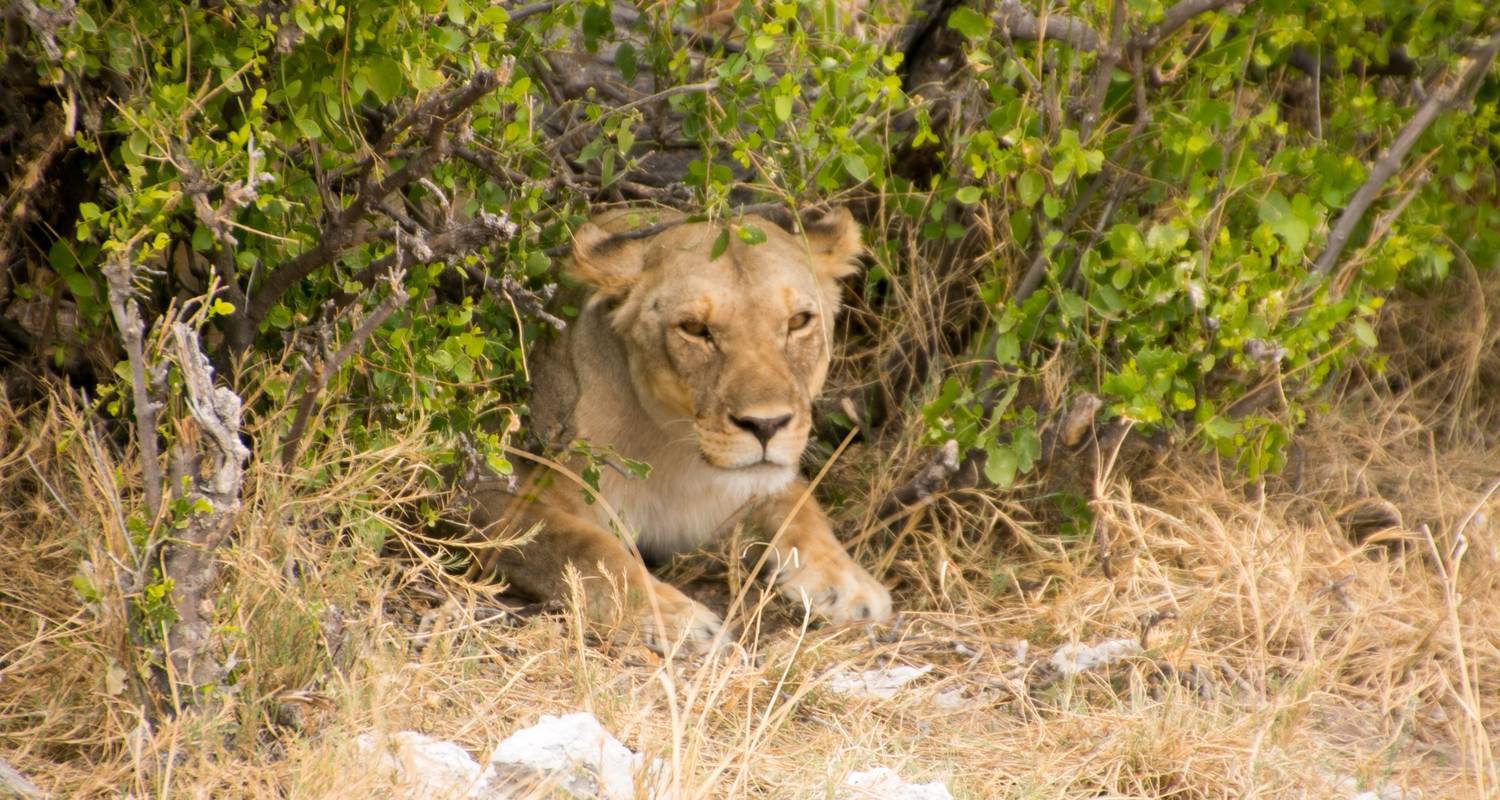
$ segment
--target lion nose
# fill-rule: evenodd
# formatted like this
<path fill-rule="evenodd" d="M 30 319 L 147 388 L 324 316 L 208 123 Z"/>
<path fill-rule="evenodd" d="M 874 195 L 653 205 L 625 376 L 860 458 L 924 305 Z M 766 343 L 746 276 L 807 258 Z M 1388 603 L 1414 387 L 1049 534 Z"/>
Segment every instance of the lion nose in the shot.
<path fill-rule="evenodd" d="M 730 415 L 730 420 L 738 427 L 752 434 L 759 440 L 763 447 L 767 446 L 769 442 L 779 431 L 787 426 L 793 418 L 790 413 L 773 417 Z"/>

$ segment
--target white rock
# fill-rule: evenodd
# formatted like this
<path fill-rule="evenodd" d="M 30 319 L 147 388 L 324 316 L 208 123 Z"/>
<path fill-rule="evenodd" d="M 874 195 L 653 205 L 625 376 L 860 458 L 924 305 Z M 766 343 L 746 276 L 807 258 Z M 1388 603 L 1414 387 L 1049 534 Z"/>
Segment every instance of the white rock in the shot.
<path fill-rule="evenodd" d="M 891 699 L 906 685 L 931 671 L 930 664 L 920 667 L 900 666 L 879 668 L 853 674 L 838 669 L 828 674 L 829 688 L 836 692 L 853 696 L 875 699 Z"/>
<path fill-rule="evenodd" d="M 375 770 L 392 784 L 396 796 L 402 800 L 464 800 L 480 797 L 487 781 L 483 768 L 458 745 L 413 731 L 401 731 L 388 736 L 383 741 L 375 734 L 363 734 L 356 739 L 357 747 L 362 751 L 376 757 Z"/>
<path fill-rule="evenodd" d="M 1111 664 L 1144 652 L 1137 640 L 1121 638 L 1109 640 L 1093 645 L 1085 645 L 1078 643 L 1062 645 L 1051 656 L 1050 663 L 1061 675 L 1070 676 Z"/>
<path fill-rule="evenodd" d="M 876 767 L 870 770 L 851 773 L 836 792 L 835 800 L 954 800 L 944 784 L 938 781 L 921 784 L 909 783 L 903 780 L 891 769 L 884 767 Z"/>
<path fill-rule="evenodd" d="M 952 711 L 971 705 L 971 701 L 962 688 L 956 688 L 935 694 L 932 699 L 934 706 L 941 710 Z"/>
<path fill-rule="evenodd" d="M 508 782 L 532 785 L 542 780 L 548 786 L 563 790 L 578 798 L 597 798 L 601 800 L 633 800 L 637 797 L 636 777 L 643 767 L 643 757 L 631 751 L 606 731 L 592 714 L 580 712 L 561 716 L 543 715 L 535 725 L 518 731 L 500 743 L 489 759 L 495 788 L 502 787 Z"/>

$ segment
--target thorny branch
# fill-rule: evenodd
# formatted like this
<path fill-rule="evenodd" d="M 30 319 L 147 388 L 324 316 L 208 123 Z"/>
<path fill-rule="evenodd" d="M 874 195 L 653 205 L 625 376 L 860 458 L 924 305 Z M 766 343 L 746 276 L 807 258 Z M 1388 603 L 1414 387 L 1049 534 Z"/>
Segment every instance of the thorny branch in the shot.
<path fill-rule="evenodd" d="M 399 135 L 426 121 L 425 146 L 400 168 L 381 179 L 374 177 L 375 159 L 366 165 L 353 200 L 335 215 L 324 229 L 316 245 L 273 269 L 260 286 L 254 287 L 247 314 L 252 328 L 257 328 L 288 289 L 350 248 L 370 239 L 369 218 L 372 209 L 386 197 L 423 178 L 453 151 L 452 128 L 475 103 L 504 83 L 510 73 L 507 65 L 499 69 L 478 72 L 467 84 L 421 103 L 389 128 L 374 147 L 377 157 L 389 152 Z"/>
<path fill-rule="evenodd" d="M 1496 32 L 1473 56 L 1467 67 L 1458 78 L 1447 83 L 1432 93 L 1411 118 L 1378 162 L 1372 167 L 1366 180 L 1354 194 L 1334 225 L 1324 249 L 1315 263 L 1313 272 L 1322 278 L 1329 275 L 1359 224 L 1387 181 L 1399 170 L 1407 154 L 1442 112 L 1463 102 L 1469 91 L 1488 70 L 1500 52 L 1500 32 Z"/>
<path fill-rule="evenodd" d="M 405 274 L 399 271 L 389 276 L 390 294 L 364 321 L 332 356 L 316 367 L 309 363 L 303 372 L 305 386 L 299 401 L 294 422 L 282 441 L 281 456 L 283 468 L 290 468 L 294 462 L 318 396 L 345 361 L 361 349 L 372 334 L 393 314 L 409 301 L 409 296 L 400 283 Z"/>

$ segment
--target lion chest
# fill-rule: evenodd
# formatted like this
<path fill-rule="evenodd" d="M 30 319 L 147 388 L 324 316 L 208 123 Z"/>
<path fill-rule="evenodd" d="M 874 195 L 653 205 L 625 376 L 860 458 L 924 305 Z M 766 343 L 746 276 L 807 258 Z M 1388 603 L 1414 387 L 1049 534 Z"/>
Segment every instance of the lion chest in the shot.
<path fill-rule="evenodd" d="M 733 518 L 753 504 L 783 489 L 794 477 L 792 470 L 739 474 L 713 469 L 700 463 L 654 464 L 652 474 L 644 480 L 615 475 L 607 477 L 600 483 L 604 496 L 637 537 L 637 545 L 643 553 L 656 558 L 663 558 L 698 548 L 726 530 Z"/>

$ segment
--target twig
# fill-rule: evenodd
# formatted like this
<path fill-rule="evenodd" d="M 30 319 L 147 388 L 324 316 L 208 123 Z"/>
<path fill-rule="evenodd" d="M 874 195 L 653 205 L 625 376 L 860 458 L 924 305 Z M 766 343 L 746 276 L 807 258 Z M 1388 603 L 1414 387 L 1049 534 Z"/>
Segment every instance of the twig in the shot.
<path fill-rule="evenodd" d="M 409 295 L 401 284 L 401 273 L 390 276 L 391 293 L 359 327 L 331 358 L 315 370 L 310 369 L 293 424 L 282 441 L 282 466 L 289 469 L 294 462 L 317 397 L 345 361 L 362 348 L 365 342 L 385 321 L 408 301 Z"/>
<path fill-rule="evenodd" d="M 496 214 L 480 211 L 475 219 L 465 224 L 428 237 L 421 236 L 419 227 L 413 221 L 406 220 L 419 233 L 410 238 L 401 240 L 405 247 L 372 262 L 353 277 L 365 288 L 371 288 L 382 279 L 388 277 L 393 269 L 445 261 L 471 252 L 496 241 L 504 241 L 513 237 L 518 229 L 506 213 Z M 348 306 L 358 297 L 355 293 L 344 292 L 334 297 L 334 304 L 339 310 Z"/>
<path fill-rule="evenodd" d="M 1165 39 L 1170 37 L 1198 16 L 1211 11 L 1215 11 L 1236 2 L 1244 8 L 1253 5 L 1258 0 L 1183 0 L 1165 10 L 1161 21 L 1132 40 L 1131 48 L 1142 52 L 1150 50 Z"/>
<path fill-rule="evenodd" d="M 695 93 L 706 93 L 717 89 L 720 84 L 716 78 L 698 83 L 679 85 L 609 108 L 608 114 L 616 115 L 649 103 L 664 100 L 676 95 Z M 599 124 L 604 120 L 604 115 L 596 119 L 582 121 L 554 138 L 558 142 L 566 142 L 572 137 Z"/>
<path fill-rule="evenodd" d="M 276 266 L 256 290 L 249 303 L 248 318 L 253 329 L 258 327 L 287 290 L 317 269 L 329 263 L 345 250 L 370 239 L 365 223 L 373 205 L 392 193 L 424 177 L 451 152 L 449 126 L 477 102 L 500 85 L 510 72 L 508 66 L 479 72 L 465 85 L 420 104 L 388 130 L 375 147 L 377 157 L 389 150 L 398 134 L 425 119 L 429 120 L 425 147 L 397 170 L 379 181 L 371 180 L 368 173 L 375 160 L 365 167 L 365 175 L 352 202 L 338 213 L 322 232 L 316 246 Z"/>
<path fill-rule="evenodd" d="M 695 221 L 693 217 L 685 215 L 636 229 L 614 234 L 610 237 L 610 241 L 618 242 L 638 240 L 651 237 L 677 226 Z M 740 217 L 759 214 L 771 214 L 784 210 L 785 206 L 780 203 L 757 203 L 730 207 L 730 217 Z M 559 257 L 571 251 L 572 244 L 568 243 L 549 248 L 543 252 L 550 257 Z"/>
<path fill-rule="evenodd" d="M 891 491 L 879 507 L 876 514 L 876 519 L 886 519 L 904 508 L 912 506 L 926 499 L 941 489 L 960 468 L 958 441 L 949 439 L 938 451 L 930 462 L 907 482 Z"/>
<path fill-rule="evenodd" d="M 568 322 L 547 311 L 546 306 L 557 289 L 557 284 L 549 284 L 540 291 L 533 291 L 506 274 L 497 280 L 485 271 L 474 265 L 464 265 L 465 274 L 472 280 L 480 284 L 480 290 L 487 294 L 508 296 L 514 304 L 531 316 L 540 320 L 558 331 L 566 330 Z"/>
<path fill-rule="evenodd" d="M 157 420 L 161 405 L 152 395 L 143 345 L 144 325 L 132 288 L 133 269 L 130 263 L 136 241 L 132 239 L 124 248 L 110 257 L 103 268 L 107 280 L 109 304 L 127 354 L 132 384 L 132 399 L 141 464 L 147 521 L 154 521 L 161 507 L 162 495 L 162 475 L 157 436 Z"/>
<path fill-rule="evenodd" d="M 1313 273 L 1325 278 L 1332 270 L 1360 222 L 1386 183 L 1400 168 L 1405 157 L 1420 138 L 1442 112 L 1458 104 L 1468 88 L 1486 73 L 1500 51 L 1500 31 L 1474 54 L 1470 63 L 1457 80 L 1449 82 L 1432 93 L 1407 123 L 1381 159 L 1372 167 L 1366 180 L 1355 193 L 1337 220 L 1323 251 L 1315 263 Z"/>

